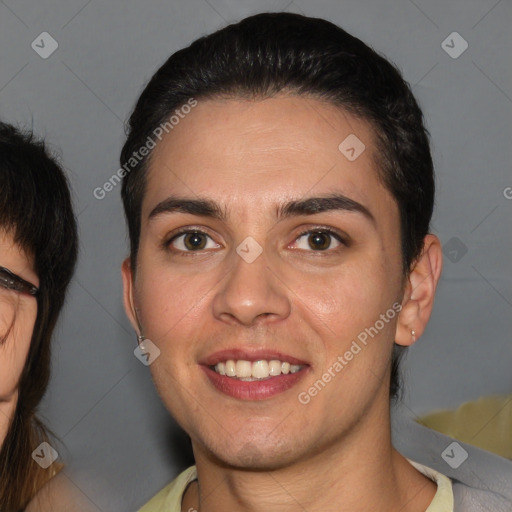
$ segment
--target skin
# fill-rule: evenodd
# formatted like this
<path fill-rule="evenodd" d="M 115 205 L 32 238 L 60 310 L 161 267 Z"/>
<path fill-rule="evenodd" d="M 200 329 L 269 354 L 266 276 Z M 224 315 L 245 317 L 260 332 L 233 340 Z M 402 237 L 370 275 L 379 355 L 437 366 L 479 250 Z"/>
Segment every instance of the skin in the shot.
<path fill-rule="evenodd" d="M 25 364 L 29 349 L 37 314 L 37 302 L 35 297 L 13 291 L 0 287 L 0 339 L 5 340 L 0 345 L 0 446 L 3 444 L 18 401 L 19 380 Z M 26 508 L 26 512 L 67 512 L 71 510 L 83 512 L 99 512 L 97 508 L 75 487 L 63 473 L 53 478 L 39 491 Z M 0 229 L 0 265 L 7 268 L 20 277 L 39 287 L 39 279 L 33 267 L 33 260 L 14 241 L 12 234 Z"/>
<path fill-rule="evenodd" d="M 439 239 L 428 234 L 423 254 L 407 278 L 402 274 L 398 206 L 377 175 L 374 150 L 374 135 L 371 125 L 329 104 L 309 98 L 280 95 L 267 100 L 203 100 L 154 148 L 142 209 L 142 224 L 136 274 L 127 259 L 122 266 L 125 308 L 134 328 L 160 348 L 160 355 L 149 368 L 166 407 L 191 437 L 200 482 L 189 485 L 182 504 L 182 511 L 192 507 L 202 512 L 224 510 L 259 511 L 289 510 L 384 511 L 425 511 L 435 494 L 435 484 L 414 469 L 390 444 L 389 377 L 393 341 L 407 346 L 420 337 L 430 316 L 442 259 Z M 236 347 L 270 348 L 308 362 L 306 374 L 296 386 L 269 399 L 256 401 L 240 400 L 222 394 L 208 381 L 198 362 L 215 351 Z M 376 322 L 397 301 L 403 308 L 307 406 L 298 402 L 297 393 L 307 390 L 350 346 L 359 333 Z M 359 212 L 340 210 L 282 218 L 276 212 L 282 202 L 326 195 L 339 192 L 365 206 L 373 214 L 373 222 Z M 207 198 L 218 203 L 228 216 L 224 221 L 175 211 L 148 218 L 151 211 L 171 194 L 194 199 Z M 202 251 L 185 251 L 184 236 L 167 243 L 178 228 L 189 226 L 206 231 L 208 244 Z M 332 239 L 328 249 L 321 252 L 307 244 L 311 238 L 301 232 L 321 227 L 341 231 L 347 244 Z M 356 134 L 367 148 L 355 161 L 349 161 L 337 147 L 350 134 Z M 256 240 L 264 252 L 250 264 L 237 255 L 236 247 L 248 236 Z"/>
<path fill-rule="evenodd" d="M 3 443 L 18 400 L 18 384 L 27 356 L 37 313 L 37 303 L 35 298 L 25 294 L 22 294 L 0 287 L 0 339 L 4 340 L 0 347 L 0 445 Z M 12 235 L 0 230 L 0 265 L 7 268 L 19 276 L 37 286 L 39 285 L 39 280 L 33 268 L 32 261 L 19 246 L 15 244 Z"/>
<path fill-rule="evenodd" d="M 102 512 L 94 503 L 90 501 L 86 494 L 73 483 L 66 474 L 62 471 L 48 481 L 46 485 L 39 491 L 26 508 L 24 512 L 67 512 L 71 511 L 78 512 Z"/>

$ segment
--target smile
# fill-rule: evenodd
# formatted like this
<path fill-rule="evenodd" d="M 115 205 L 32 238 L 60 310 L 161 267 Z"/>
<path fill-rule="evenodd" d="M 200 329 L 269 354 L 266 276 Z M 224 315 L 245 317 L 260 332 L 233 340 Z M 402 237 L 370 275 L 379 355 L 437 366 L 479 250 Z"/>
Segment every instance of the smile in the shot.
<path fill-rule="evenodd" d="M 282 375 L 293 374 L 301 370 L 304 366 L 274 359 L 270 360 L 258 360 L 253 362 L 246 360 L 236 360 L 230 359 L 225 361 L 217 363 L 216 365 L 211 367 L 217 374 L 239 380 L 244 381 L 253 381 L 265 379 Z"/>

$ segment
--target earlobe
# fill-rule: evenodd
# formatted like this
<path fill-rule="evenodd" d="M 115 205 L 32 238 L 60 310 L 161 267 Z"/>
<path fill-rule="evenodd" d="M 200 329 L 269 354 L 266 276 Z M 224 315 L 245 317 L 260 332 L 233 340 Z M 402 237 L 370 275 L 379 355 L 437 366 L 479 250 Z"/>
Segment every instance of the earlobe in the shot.
<path fill-rule="evenodd" d="M 133 297 L 133 290 L 134 286 L 133 281 L 133 275 L 131 267 L 130 259 L 126 258 L 123 262 L 121 268 L 123 284 L 123 302 L 126 314 L 134 330 L 139 334 L 140 330 Z"/>
<path fill-rule="evenodd" d="M 441 275 L 442 265 L 442 250 L 440 242 L 437 236 L 428 233 L 424 240 L 423 252 L 413 266 L 409 274 L 404 292 L 404 297 L 400 314 L 398 318 L 395 342 L 403 346 L 410 346 L 421 336 L 424 331 L 432 312 L 436 288 Z"/>

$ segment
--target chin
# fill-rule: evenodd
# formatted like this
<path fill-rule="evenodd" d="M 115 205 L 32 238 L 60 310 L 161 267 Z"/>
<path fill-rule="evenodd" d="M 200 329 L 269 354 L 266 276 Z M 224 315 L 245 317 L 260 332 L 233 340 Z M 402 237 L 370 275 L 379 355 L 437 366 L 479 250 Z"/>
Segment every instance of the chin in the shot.
<path fill-rule="evenodd" d="M 262 438 L 258 440 L 249 440 L 239 439 L 236 444 L 232 444 L 232 439 L 228 441 L 230 447 L 211 447 L 207 448 L 213 458 L 222 466 L 236 468 L 242 470 L 265 471 L 275 470 L 292 464 L 294 460 L 301 457 L 299 450 L 299 443 L 295 442 L 293 447 L 283 440 L 273 439 L 271 440 Z"/>

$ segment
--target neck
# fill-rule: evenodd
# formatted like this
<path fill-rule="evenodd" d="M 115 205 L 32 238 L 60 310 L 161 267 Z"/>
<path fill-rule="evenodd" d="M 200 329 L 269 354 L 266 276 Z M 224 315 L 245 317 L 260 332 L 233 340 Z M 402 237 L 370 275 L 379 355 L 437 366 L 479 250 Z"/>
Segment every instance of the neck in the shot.
<path fill-rule="evenodd" d="M 339 512 L 380 511 L 424 512 L 432 500 L 436 490 L 435 484 L 415 469 L 391 446 L 389 411 L 384 426 L 380 417 L 379 429 L 373 429 L 370 436 L 366 428 L 354 429 L 320 451 L 305 455 L 291 465 L 264 470 L 241 469 L 215 462 L 207 453 L 194 446 L 199 484 L 190 485 L 185 494 L 182 504 L 182 511 L 194 509 L 200 512 L 218 512 L 226 510 L 236 510 L 242 512 L 275 512 L 284 510 L 335 510 Z"/>

